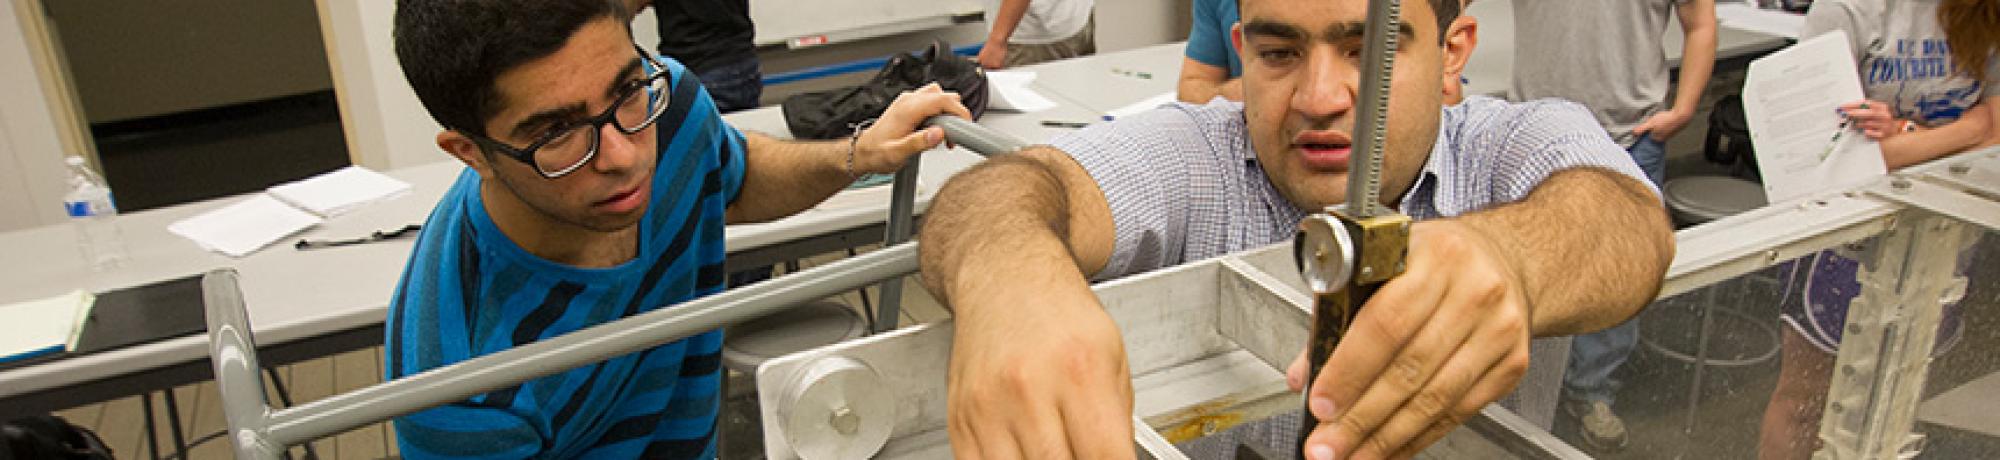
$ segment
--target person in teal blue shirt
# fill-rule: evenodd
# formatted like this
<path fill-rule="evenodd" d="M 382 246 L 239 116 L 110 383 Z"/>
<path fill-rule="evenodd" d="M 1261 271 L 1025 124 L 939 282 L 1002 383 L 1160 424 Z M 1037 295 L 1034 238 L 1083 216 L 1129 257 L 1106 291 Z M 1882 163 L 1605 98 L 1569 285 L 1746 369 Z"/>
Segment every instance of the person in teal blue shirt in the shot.
<path fill-rule="evenodd" d="M 693 72 L 632 42 L 629 11 L 620 2 L 581 0 L 402 0 L 395 17 L 395 46 L 403 71 L 428 113 L 444 127 L 435 144 L 467 167 L 429 215 L 387 313 L 384 376 L 395 379 L 722 291 L 725 224 L 776 219 L 808 208 L 844 187 L 859 174 L 896 171 L 909 156 L 941 143 L 943 131 L 918 125 L 934 114 L 969 115 L 956 96 L 933 87 L 904 95 L 856 139 L 811 143 L 785 142 L 728 126 Z M 403 416 L 394 421 L 403 458 L 447 458 L 714 458 L 722 333 L 717 330 Z"/>
<path fill-rule="evenodd" d="M 1201 104 L 1219 95 L 1233 101 L 1242 101 L 1242 63 L 1232 39 L 1232 30 L 1239 21 L 1237 0 L 1193 0 L 1192 25 L 1188 38 L 1178 88 L 1178 98 L 1184 102 Z"/>

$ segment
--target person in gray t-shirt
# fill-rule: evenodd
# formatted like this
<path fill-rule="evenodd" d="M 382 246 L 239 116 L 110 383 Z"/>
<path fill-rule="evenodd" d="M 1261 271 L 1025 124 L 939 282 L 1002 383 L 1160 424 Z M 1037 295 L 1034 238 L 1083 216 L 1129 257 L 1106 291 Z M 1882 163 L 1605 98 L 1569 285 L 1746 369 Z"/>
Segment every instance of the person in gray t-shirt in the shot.
<path fill-rule="evenodd" d="M 924 281 L 953 310 L 956 323 L 948 379 L 948 429 L 955 455 L 964 458 L 1131 458 L 1133 395 L 1119 332 L 1089 289 L 1088 279 L 1114 277 L 1288 239 L 1301 214 L 1344 201 L 1359 73 L 1355 62 L 1366 17 L 1364 0 L 1242 0 L 1238 47 L 1244 62 L 1244 102 L 1173 106 L 1078 132 L 1049 145 L 994 157 L 948 181 L 932 202 L 920 237 Z M 1310 458 L 1407 456 L 1434 442 L 1525 382 L 1532 339 L 1601 330 L 1635 315 L 1655 294 L 1672 257 L 1672 234 L 1658 195 L 1627 157 L 1578 105 L 1566 103 L 1515 104 L 1479 97 L 1445 111 L 1445 83 L 1462 69 L 1474 46 L 1475 19 L 1457 16 L 1459 0 L 1404 1 L 1387 128 L 1381 195 L 1385 203 L 1422 220 L 1411 227 L 1406 273 L 1382 287 L 1314 381 L 1306 381 L 1303 356 L 1286 373 L 1293 388 L 1305 388 L 1316 427 L 1305 448 Z"/>
<path fill-rule="evenodd" d="M 1571 100 L 1587 106 L 1615 141 L 1625 148 L 1656 186 L 1665 186 L 1665 143 L 1693 118 L 1715 62 L 1717 24 L 1713 0 L 1513 0 L 1516 36 L 1515 73 L 1510 97 L 1518 102 L 1550 97 Z M 1612 410 L 1618 385 L 1611 376 L 1625 361 L 1638 342 L 1637 318 L 1604 331 L 1575 337 L 1564 382 L 1565 408 L 1576 418 L 1583 443 L 1603 451 L 1623 448 L 1627 439 L 1624 423 Z M 1663 43 L 1670 15 L 1677 15 L 1685 38 L 1678 84 L 1671 106 L 1667 104 L 1670 75 Z"/>

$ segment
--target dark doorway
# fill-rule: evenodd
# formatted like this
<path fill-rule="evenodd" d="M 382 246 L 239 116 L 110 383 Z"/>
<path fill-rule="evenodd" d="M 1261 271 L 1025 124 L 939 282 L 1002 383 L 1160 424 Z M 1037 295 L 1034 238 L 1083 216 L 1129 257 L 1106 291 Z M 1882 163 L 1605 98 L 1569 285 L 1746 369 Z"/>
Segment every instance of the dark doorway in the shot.
<path fill-rule="evenodd" d="M 205 0 L 178 2 L 130 2 L 107 0 L 64 0 L 45 3 L 105 173 L 117 195 L 120 210 L 128 212 L 253 191 L 350 164 L 315 6 L 311 1 Z"/>

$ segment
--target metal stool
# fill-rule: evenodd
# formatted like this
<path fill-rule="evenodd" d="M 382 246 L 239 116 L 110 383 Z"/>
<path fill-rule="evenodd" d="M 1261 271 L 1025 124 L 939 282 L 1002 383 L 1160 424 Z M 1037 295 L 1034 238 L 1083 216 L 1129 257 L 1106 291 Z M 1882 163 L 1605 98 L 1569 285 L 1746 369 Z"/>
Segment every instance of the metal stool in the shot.
<path fill-rule="evenodd" d="M 722 364 L 727 369 L 744 374 L 752 392 L 756 388 L 754 377 L 758 366 L 769 359 L 861 337 L 867 333 L 867 321 L 858 313 L 840 302 L 818 301 L 765 317 L 728 327 L 721 353 Z M 718 429 L 720 433 L 739 434 L 748 439 L 731 440 L 726 436 L 718 437 L 718 449 L 723 445 L 740 445 L 740 449 L 751 449 L 755 452 L 734 451 L 729 456 L 743 458 L 760 457 L 763 440 L 762 425 L 754 416 L 740 417 L 727 413 L 729 394 L 726 375 L 723 389 L 724 413 L 719 424 L 731 425 L 726 429 Z M 756 398 L 749 398 L 750 414 L 756 414 Z"/>
<path fill-rule="evenodd" d="M 1700 308 L 1701 324 L 1696 337 L 1695 351 L 1691 354 L 1668 347 L 1658 342 L 1649 334 L 1641 334 L 1640 342 L 1651 350 L 1671 359 L 1694 365 L 1694 372 L 1690 392 L 1687 429 L 1692 429 L 1701 395 L 1700 391 L 1705 368 L 1709 366 L 1738 367 L 1763 363 L 1775 357 L 1780 349 L 1780 336 L 1777 328 L 1747 313 L 1730 308 L 1719 308 L 1718 288 L 1710 285 L 1704 293 Z M 1759 184 L 1738 178 L 1721 176 L 1695 176 L 1669 180 L 1663 188 L 1666 203 L 1677 225 L 1690 226 L 1705 223 L 1767 205 L 1763 189 Z M 1750 325 L 1769 337 L 1769 347 L 1747 358 L 1721 359 L 1709 357 L 1709 339 L 1718 313 Z"/>

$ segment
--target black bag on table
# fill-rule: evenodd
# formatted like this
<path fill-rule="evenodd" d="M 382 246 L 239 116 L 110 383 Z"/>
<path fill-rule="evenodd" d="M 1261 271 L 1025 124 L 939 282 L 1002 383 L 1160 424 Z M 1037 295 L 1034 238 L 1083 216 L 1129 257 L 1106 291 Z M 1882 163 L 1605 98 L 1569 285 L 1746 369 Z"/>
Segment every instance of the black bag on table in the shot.
<path fill-rule="evenodd" d="M 62 418 L 51 415 L 37 415 L 8 421 L 0 425 L 0 460 L 53 459 L 109 460 L 114 458 L 110 450 L 96 434 L 87 429 L 71 424 Z"/>
<path fill-rule="evenodd" d="M 920 56 L 902 52 L 895 56 L 867 83 L 859 86 L 799 94 L 787 98 L 781 105 L 786 124 L 794 138 L 805 140 L 846 138 L 852 134 L 854 125 L 880 116 L 901 92 L 917 89 L 932 82 L 938 83 L 944 90 L 959 93 L 964 106 L 971 111 L 975 119 L 982 115 L 987 105 L 987 80 L 984 71 L 976 62 L 956 56 L 947 43 L 937 41 Z"/>

